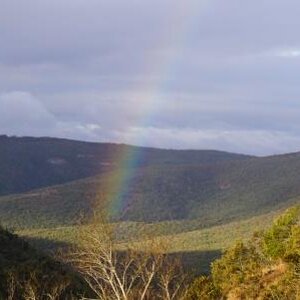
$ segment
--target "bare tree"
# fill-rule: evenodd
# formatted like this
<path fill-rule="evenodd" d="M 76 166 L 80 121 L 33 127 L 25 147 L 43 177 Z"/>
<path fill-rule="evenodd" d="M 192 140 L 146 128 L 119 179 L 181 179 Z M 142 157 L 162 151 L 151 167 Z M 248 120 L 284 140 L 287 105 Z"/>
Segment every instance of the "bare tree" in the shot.
<path fill-rule="evenodd" d="M 159 275 L 159 285 L 162 291 L 161 298 L 167 300 L 172 300 L 185 298 L 184 297 L 187 291 L 185 287 L 187 283 L 187 276 L 184 274 L 180 258 L 176 257 L 171 257 L 171 258 L 167 256 L 164 261 L 164 264 Z"/>
<path fill-rule="evenodd" d="M 15 299 L 15 295 L 17 283 L 14 274 L 11 272 L 10 272 L 7 277 L 7 300 L 11 300 Z"/>
<path fill-rule="evenodd" d="M 41 276 L 37 275 L 33 270 L 21 278 L 19 275 L 12 272 L 8 274 L 7 285 L 7 291 L 6 300 L 16 300 L 20 299 L 29 300 L 53 300 L 66 299 L 66 294 L 64 294 L 65 290 L 69 286 L 70 282 L 66 280 L 62 280 L 59 282 L 54 282 L 46 281 L 50 279 L 45 279 L 44 277 L 42 282 L 41 280 Z M 67 294 L 68 299 L 73 299 L 72 294 Z"/>
<path fill-rule="evenodd" d="M 183 294 L 184 288 L 184 277 L 178 260 L 173 259 L 166 255 L 163 247 L 161 241 L 157 242 L 147 240 L 145 247 L 138 247 L 136 242 L 119 244 L 115 237 L 115 227 L 107 223 L 99 223 L 81 228 L 78 237 L 79 241 L 79 245 L 69 253 L 68 259 L 82 275 L 85 280 L 94 293 L 96 298 L 102 300 L 130 300 L 135 299 L 139 300 L 158 299 L 162 299 L 171 300 L 180 299 Z"/>

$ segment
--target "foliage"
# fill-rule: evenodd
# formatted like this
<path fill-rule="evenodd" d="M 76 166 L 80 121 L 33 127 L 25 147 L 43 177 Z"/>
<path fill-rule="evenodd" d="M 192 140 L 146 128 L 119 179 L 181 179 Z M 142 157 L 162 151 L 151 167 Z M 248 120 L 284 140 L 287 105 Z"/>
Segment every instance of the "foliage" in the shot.
<path fill-rule="evenodd" d="M 261 264 L 262 266 L 262 259 L 259 254 L 253 245 L 247 246 L 240 242 L 239 241 L 232 249 L 228 250 L 220 260 L 216 260 L 212 265 L 212 275 L 214 283 L 219 289 L 226 293 L 232 290 L 234 287 L 239 286 L 244 290 L 251 290 L 255 292 L 253 289 L 255 289 L 262 275 Z"/>
<path fill-rule="evenodd" d="M 209 277 L 205 276 L 201 276 L 197 278 L 196 278 L 190 286 L 186 295 L 185 300 L 197 300 L 201 299 L 202 300 L 219 299 L 221 295 L 219 291 L 215 286 L 213 282 Z"/>
<path fill-rule="evenodd" d="M 300 295 L 300 265 L 299 260 L 300 242 L 300 229 L 299 220 L 300 212 L 299 207 L 293 207 L 287 211 L 274 222 L 272 227 L 264 232 L 256 233 L 251 240 L 247 243 L 238 242 L 235 246 L 227 250 L 221 258 L 212 263 L 212 270 L 211 277 L 197 279 L 193 285 L 191 285 L 189 294 L 195 295 L 195 289 L 199 293 L 206 290 L 219 291 L 220 295 L 219 297 L 212 296 L 207 299 L 284 299 L 288 300 L 293 299 L 299 299 Z"/>
<path fill-rule="evenodd" d="M 263 241 L 263 249 L 267 255 L 273 258 L 285 257 L 288 251 L 290 251 L 290 246 L 294 247 L 297 243 L 295 239 L 297 238 L 297 232 L 300 226 L 295 226 L 299 218 L 300 207 L 294 207 L 286 213 L 278 218 L 274 223 L 272 227 L 265 233 Z"/>

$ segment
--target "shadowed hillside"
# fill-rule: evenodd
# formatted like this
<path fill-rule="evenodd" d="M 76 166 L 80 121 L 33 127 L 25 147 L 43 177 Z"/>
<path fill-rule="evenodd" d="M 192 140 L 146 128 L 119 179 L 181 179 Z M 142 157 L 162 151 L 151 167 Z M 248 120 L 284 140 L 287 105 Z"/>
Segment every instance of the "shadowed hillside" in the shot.
<path fill-rule="evenodd" d="M 23 192 L 38 188 L 67 182 L 88 177 L 108 171 L 119 164 L 118 158 L 122 157 L 123 153 L 131 153 L 130 157 L 138 157 L 137 166 L 152 165 L 178 165 L 191 163 L 196 164 L 203 164 L 236 159 L 244 159 L 248 158 L 247 156 L 215 151 L 181 151 L 156 149 L 104 143 L 91 143 L 55 138 L 8 137 L 4 135 L 0 137 L 0 195 Z"/>
<path fill-rule="evenodd" d="M 30 245 L 24 240 L 6 230 L 0 228 L 0 299 L 8 299 L 15 300 L 38 299 L 42 300 L 51 299 L 73 299 L 74 295 L 84 294 L 84 287 L 83 282 L 78 275 L 73 272 L 62 263 L 38 251 Z"/>

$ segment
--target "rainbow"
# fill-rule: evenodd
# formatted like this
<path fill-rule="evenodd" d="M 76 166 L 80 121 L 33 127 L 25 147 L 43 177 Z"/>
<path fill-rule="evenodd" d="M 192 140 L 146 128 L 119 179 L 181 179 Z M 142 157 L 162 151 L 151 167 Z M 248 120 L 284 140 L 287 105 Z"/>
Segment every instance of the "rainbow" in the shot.
<path fill-rule="evenodd" d="M 138 117 L 134 120 L 134 124 L 137 128 L 149 126 L 151 120 L 164 105 L 163 96 L 167 84 L 176 74 L 177 62 L 184 56 L 182 53 L 188 41 L 191 30 L 194 29 L 195 22 L 205 10 L 208 1 L 195 0 L 188 4 L 184 1 L 173 1 L 170 10 L 172 14 L 168 28 L 162 30 L 161 36 L 157 40 L 157 48 L 156 59 L 153 59 L 153 50 L 151 55 L 145 58 L 145 65 L 143 69 L 143 74 L 156 74 L 156 78 L 150 80 L 142 85 L 136 86 L 132 86 L 128 92 L 130 98 L 139 100 L 136 104 L 134 109 L 138 112 Z M 122 216 L 129 204 L 130 203 L 126 203 L 127 195 L 133 179 L 136 173 L 136 166 L 143 161 L 143 153 L 132 147 L 124 147 L 124 150 L 115 153 L 112 159 L 115 165 L 112 171 L 105 175 L 103 179 L 105 186 L 101 185 L 99 188 L 99 193 L 106 191 L 105 194 L 109 195 L 109 199 L 106 199 L 108 214 L 114 218 Z M 142 146 L 144 137 L 140 136 L 129 143 Z M 167 49 L 163 54 L 160 49 Z"/>

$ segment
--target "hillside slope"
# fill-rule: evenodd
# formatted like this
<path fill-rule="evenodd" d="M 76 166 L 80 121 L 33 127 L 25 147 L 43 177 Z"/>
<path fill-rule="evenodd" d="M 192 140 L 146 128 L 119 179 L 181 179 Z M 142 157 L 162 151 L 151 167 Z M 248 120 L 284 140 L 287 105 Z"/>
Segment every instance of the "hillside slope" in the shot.
<path fill-rule="evenodd" d="M 217 151 L 182 151 L 155 149 L 104 143 L 91 143 L 55 138 L 8 137 L 4 135 L 0 137 L 0 195 L 25 192 L 34 189 L 67 182 L 92 176 L 108 171 L 113 167 L 117 167 L 120 162 L 119 158 L 125 154 L 130 153 L 129 157 L 138 157 L 137 166 L 154 165 L 178 165 L 191 163 L 196 164 L 204 164 L 236 159 L 245 159 L 249 156 L 240 155 Z M 126 165 L 126 160 L 122 162 Z"/>
<path fill-rule="evenodd" d="M 295 203 L 295 197 L 300 196 L 300 153 L 286 155 L 202 165 L 159 165 L 145 166 L 135 170 L 134 177 L 122 199 L 114 199 L 119 203 L 127 203 L 116 220 L 153 222 L 167 220 L 197 219 L 199 228 L 206 227 L 260 214 Z M 96 203 L 110 198 L 112 194 L 105 194 L 105 188 L 108 184 L 107 178 L 112 176 L 97 176 L 73 182 L 30 192 L 26 194 L 5 196 L 0 198 L 0 220 L 5 225 L 19 228 L 38 227 L 53 227 L 71 225 L 75 223 L 84 216 L 83 220 L 91 215 Z"/>
<path fill-rule="evenodd" d="M 83 281 L 68 267 L 62 263 L 32 247 L 28 242 L 14 234 L 0 227 L 0 299 L 24 300 L 29 299 L 74 299 L 72 296 L 83 292 Z"/>

